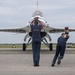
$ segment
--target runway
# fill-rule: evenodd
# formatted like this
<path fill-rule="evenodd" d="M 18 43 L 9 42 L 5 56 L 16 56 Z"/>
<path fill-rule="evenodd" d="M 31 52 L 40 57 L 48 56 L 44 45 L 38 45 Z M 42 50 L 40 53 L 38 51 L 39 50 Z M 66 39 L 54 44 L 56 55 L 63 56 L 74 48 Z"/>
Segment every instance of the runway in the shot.
<path fill-rule="evenodd" d="M 22 51 L 21 47 L 20 49 L 11 48 L 13 49 L 0 49 L 0 75 L 75 75 L 75 52 L 74 54 L 75 50 L 73 49 L 67 49 L 63 60 L 62 59 L 62 63 L 59 65 L 56 64 L 55 67 L 51 67 L 52 60 L 54 55 L 55 50 L 51 51 L 47 50 L 49 49 L 45 50 L 46 49 L 42 50 L 41 49 L 40 60 L 40 66 L 38 67 L 34 67 L 33 65 L 33 61 L 32 56 L 33 58 L 32 51 L 33 50 L 27 49 L 26 51 Z"/>
<path fill-rule="evenodd" d="M 0 54 L 32 54 L 32 49 L 31 48 L 27 48 L 26 51 L 23 51 L 22 48 L 0 48 Z M 53 51 L 51 51 L 47 48 L 43 48 L 42 50 L 41 48 L 41 54 L 54 54 L 55 53 L 55 49 L 54 47 Z M 66 49 L 65 53 L 68 54 L 75 54 L 75 48 L 66 48 Z"/>

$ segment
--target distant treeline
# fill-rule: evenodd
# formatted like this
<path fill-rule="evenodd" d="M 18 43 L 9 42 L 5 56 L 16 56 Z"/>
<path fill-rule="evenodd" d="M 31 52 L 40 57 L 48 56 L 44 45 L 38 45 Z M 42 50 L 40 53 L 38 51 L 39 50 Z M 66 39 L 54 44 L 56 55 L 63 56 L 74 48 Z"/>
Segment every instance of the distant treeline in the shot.
<path fill-rule="evenodd" d="M 23 45 L 21 44 L 0 44 L 1 45 Z"/>
<path fill-rule="evenodd" d="M 22 45 L 24 43 L 15 43 L 17 44 L 13 43 L 15 44 L 11 43 L 7 43 L 3 44 L 0 44 L 1 45 Z M 56 45 L 58 43 L 53 43 L 51 44 Z M 75 44 L 75 43 L 66 43 L 69 44 Z M 43 43 L 42 45 L 44 45 Z"/>

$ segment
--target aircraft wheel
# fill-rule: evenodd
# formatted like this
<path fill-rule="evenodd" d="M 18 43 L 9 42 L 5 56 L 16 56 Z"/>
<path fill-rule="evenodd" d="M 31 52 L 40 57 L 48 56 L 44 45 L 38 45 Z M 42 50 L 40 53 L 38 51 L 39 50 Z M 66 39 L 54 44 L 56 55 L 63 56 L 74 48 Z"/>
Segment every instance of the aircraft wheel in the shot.
<path fill-rule="evenodd" d="M 26 45 L 27 44 L 23 43 L 23 51 L 27 50 L 26 49 Z"/>
<path fill-rule="evenodd" d="M 51 42 L 49 45 L 50 52 L 51 51 L 53 50 L 53 46 Z"/>

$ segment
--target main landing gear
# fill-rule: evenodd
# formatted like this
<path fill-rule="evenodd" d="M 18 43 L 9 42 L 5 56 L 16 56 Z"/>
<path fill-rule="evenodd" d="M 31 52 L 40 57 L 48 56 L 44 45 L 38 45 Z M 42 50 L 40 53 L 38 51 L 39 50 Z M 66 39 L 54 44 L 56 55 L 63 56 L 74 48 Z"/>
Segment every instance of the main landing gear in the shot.
<path fill-rule="evenodd" d="M 23 51 L 27 50 L 26 49 L 26 45 L 27 44 L 23 43 Z"/>
<path fill-rule="evenodd" d="M 54 50 L 53 49 L 53 45 L 54 44 L 50 43 L 49 46 L 50 51 Z"/>
<path fill-rule="evenodd" d="M 53 49 L 53 44 L 52 43 L 48 43 L 46 39 L 44 38 L 42 41 L 49 49 L 51 52 Z"/>
<path fill-rule="evenodd" d="M 53 44 L 51 42 L 48 46 L 50 51 L 54 50 L 53 49 Z M 23 51 L 26 51 L 26 45 L 27 44 L 23 43 Z"/>

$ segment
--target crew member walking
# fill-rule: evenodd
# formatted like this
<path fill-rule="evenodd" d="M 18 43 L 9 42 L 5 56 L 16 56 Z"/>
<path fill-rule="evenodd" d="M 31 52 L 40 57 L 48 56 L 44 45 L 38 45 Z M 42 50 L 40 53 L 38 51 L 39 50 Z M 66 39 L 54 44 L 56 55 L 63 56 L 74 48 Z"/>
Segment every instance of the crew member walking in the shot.
<path fill-rule="evenodd" d="M 56 52 L 52 62 L 51 66 L 55 66 L 55 64 L 58 57 L 57 65 L 58 63 L 58 66 L 61 62 L 61 60 L 64 56 L 66 45 L 67 39 L 68 41 L 69 35 L 68 34 L 62 33 L 60 37 L 58 39 L 56 48 Z"/>

